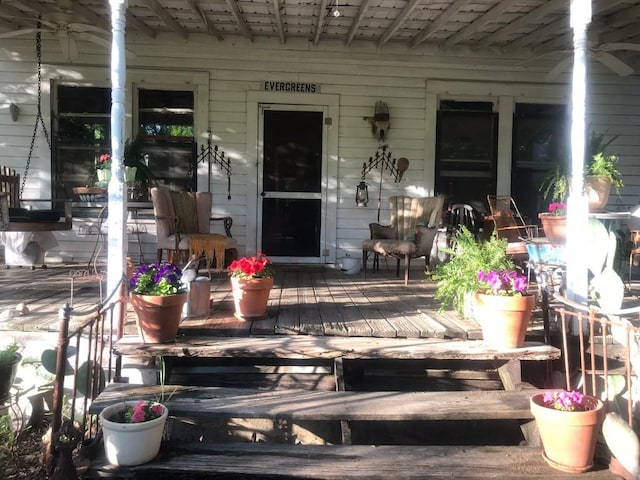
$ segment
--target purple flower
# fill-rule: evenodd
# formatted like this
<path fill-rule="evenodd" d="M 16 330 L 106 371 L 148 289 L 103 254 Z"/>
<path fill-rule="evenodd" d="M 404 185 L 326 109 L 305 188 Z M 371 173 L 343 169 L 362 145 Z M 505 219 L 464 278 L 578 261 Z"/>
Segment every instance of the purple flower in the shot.
<path fill-rule="evenodd" d="M 514 270 L 509 270 L 493 271 L 487 272 L 483 270 L 477 274 L 477 279 L 480 284 L 479 292 L 487 294 L 507 296 L 518 295 L 525 295 L 528 284 L 527 278 Z"/>
<path fill-rule="evenodd" d="M 546 407 L 562 411 L 584 411 L 589 409 L 584 402 L 584 395 L 578 391 L 570 391 L 560 390 L 562 391 L 546 392 L 543 397 L 543 403 Z"/>

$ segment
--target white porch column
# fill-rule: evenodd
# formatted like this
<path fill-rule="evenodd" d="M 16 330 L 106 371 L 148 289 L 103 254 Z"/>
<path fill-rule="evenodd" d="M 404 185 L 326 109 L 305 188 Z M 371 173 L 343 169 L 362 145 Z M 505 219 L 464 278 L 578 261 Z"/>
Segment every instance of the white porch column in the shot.
<path fill-rule="evenodd" d="M 125 263 L 127 248 L 125 223 L 126 219 L 126 204 L 123 161 L 124 153 L 125 89 L 126 68 L 125 61 L 125 22 L 126 0 L 110 0 L 112 29 L 111 69 L 112 91 L 111 129 L 112 163 L 112 176 L 108 189 L 108 239 L 107 294 L 111 293 L 122 277 L 125 270 Z"/>
<path fill-rule="evenodd" d="M 588 294 L 587 273 L 587 267 L 584 261 L 583 247 L 588 215 L 588 203 L 584 192 L 583 169 L 585 151 L 586 91 L 587 87 L 586 70 L 587 27 L 591 20 L 591 0 L 572 0 L 570 12 L 574 47 L 574 59 L 572 83 L 572 114 L 571 143 L 572 147 L 571 192 L 568 199 L 567 212 L 567 294 L 569 298 L 582 303 L 586 302 Z M 573 325 L 573 333 L 579 333 L 578 325 Z"/>

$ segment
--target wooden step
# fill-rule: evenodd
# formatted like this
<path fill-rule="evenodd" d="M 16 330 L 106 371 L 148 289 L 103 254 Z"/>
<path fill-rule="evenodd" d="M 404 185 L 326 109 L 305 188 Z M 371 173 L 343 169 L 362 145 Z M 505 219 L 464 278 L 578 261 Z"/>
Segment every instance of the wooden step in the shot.
<path fill-rule="evenodd" d="M 219 475 L 240 475 L 232 478 L 286 478 L 333 480 L 356 479 L 412 479 L 449 478 L 518 480 L 535 479 L 576 479 L 575 474 L 565 473 L 551 468 L 543 461 L 540 449 L 529 447 L 499 446 L 398 446 L 384 445 L 380 446 L 360 445 L 347 446 L 291 445 L 256 443 L 203 444 L 191 445 L 165 443 L 159 457 L 150 463 L 134 467 L 116 467 L 93 462 L 91 470 L 95 477 L 106 477 L 129 478 L 136 473 L 156 473 L 159 478 L 172 478 L 181 472 L 189 475 L 206 474 L 209 479 Z M 594 471 L 581 474 L 579 479 L 610 479 L 614 476 L 604 467 L 596 467 Z"/>
<path fill-rule="evenodd" d="M 542 390 L 532 389 L 517 391 L 491 390 L 487 391 L 455 391 L 419 392 L 377 391 L 373 392 L 284 390 L 267 391 L 251 389 L 216 387 L 195 387 L 166 385 L 164 389 L 165 396 L 170 398 L 164 402 L 173 417 L 205 417 L 220 416 L 240 418 L 284 418 L 294 420 L 351 421 L 384 421 L 519 419 L 532 419 L 528 398 Z M 125 400 L 146 400 L 160 397 L 164 388 L 160 386 L 140 386 L 125 384 L 110 384 L 90 406 L 90 414 L 97 414 L 108 405 Z"/>
<path fill-rule="evenodd" d="M 274 358 L 297 359 L 307 358 L 328 359 L 342 358 L 347 359 L 429 359 L 452 360 L 551 360 L 560 358 L 560 349 L 537 342 L 527 342 L 522 348 L 510 349 L 500 349 L 491 347 L 478 340 L 382 338 L 299 335 L 289 335 L 269 336 L 232 337 L 206 336 L 179 336 L 174 343 L 160 344 L 142 344 L 138 336 L 125 336 L 115 344 L 116 354 L 127 355 L 175 356 L 227 358 Z"/>

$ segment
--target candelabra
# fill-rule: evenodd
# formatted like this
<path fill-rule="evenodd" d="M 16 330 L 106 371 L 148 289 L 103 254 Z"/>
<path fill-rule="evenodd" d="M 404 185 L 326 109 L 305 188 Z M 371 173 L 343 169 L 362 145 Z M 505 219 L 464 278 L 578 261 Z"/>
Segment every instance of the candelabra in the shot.
<path fill-rule="evenodd" d="M 224 151 L 219 151 L 218 145 L 212 145 L 212 134 L 210 129 L 208 131 L 207 147 L 201 146 L 201 151 L 196 160 L 196 164 L 206 161 L 208 165 L 208 191 L 210 191 L 210 181 L 212 170 L 212 165 L 217 164 L 222 171 L 226 173 L 227 177 L 228 200 L 231 200 L 230 190 L 231 192 L 231 170 L 230 159 L 226 157 Z"/>
<path fill-rule="evenodd" d="M 380 168 L 380 173 L 378 199 L 378 207 L 377 220 L 380 221 L 381 198 L 382 182 L 385 170 L 389 171 L 390 176 L 394 178 L 394 182 L 400 182 L 404 173 L 408 169 L 409 163 L 408 159 L 404 158 L 397 159 L 393 158 L 387 144 L 384 144 L 379 147 L 373 157 L 370 157 L 368 162 L 363 162 L 361 180 L 356 191 L 356 205 L 359 207 L 364 206 L 366 207 L 369 200 L 368 193 L 368 186 L 365 181 L 366 175 L 375 169 Z"/>

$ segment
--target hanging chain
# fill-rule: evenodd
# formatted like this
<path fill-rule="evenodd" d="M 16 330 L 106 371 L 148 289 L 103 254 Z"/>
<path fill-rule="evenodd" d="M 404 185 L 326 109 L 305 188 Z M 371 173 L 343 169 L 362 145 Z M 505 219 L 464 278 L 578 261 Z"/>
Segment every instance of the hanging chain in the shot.
<path fill-rule="evenodd" d="M 37 114 L 25 168 L 20 191 L 20 198 L 22 198 L 26 183 L 27 178 L 34 149 L 38 126 L 40 124 L 41 126 L 50 151 L 51 151 L 51 142 L 44 121 L 41 108 L 42 84 L 41 50 L 41 31 L 38 30 L 36 34 L 37 73 Z M 41 23 L 39 21 L 36 28 L 41 29 Z"/>

